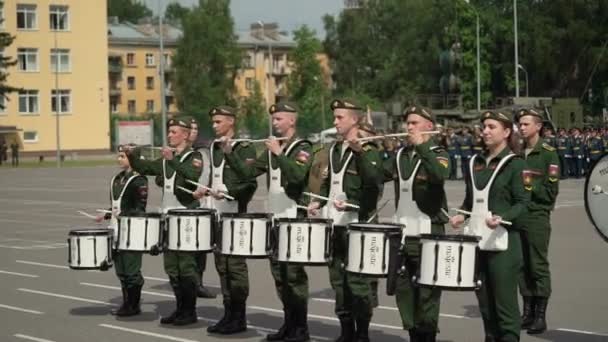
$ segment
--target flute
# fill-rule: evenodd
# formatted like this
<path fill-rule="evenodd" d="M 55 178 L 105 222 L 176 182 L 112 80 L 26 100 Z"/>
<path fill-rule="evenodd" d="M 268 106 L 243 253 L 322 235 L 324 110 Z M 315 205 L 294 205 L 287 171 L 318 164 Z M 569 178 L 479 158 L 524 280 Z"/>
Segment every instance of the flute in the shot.
<path fill-rule="evenodd" d="M 272 139 L 270 138 L 265 138 L 263 139 L 231 139 L 228 141 L 233 142 L 241 142 L 258 143 L 262 143 Z M 277 137 L 273 140 L 281 141 L 289 139 L 288 137 Z"/>
<path fill-rule="evenodd" d="M 408 133 L 395 133 L 393 134 L 389 134 L 373 136 L 358 138 L 357 141 L 362 142 L 366 141 L 382 139 L 394 137 L 402 137 L 407 136 L 410 134 Z M 438 134 L 441 132 L 439 131 L 424 131 L 420 133 L 423 134 Z"/>

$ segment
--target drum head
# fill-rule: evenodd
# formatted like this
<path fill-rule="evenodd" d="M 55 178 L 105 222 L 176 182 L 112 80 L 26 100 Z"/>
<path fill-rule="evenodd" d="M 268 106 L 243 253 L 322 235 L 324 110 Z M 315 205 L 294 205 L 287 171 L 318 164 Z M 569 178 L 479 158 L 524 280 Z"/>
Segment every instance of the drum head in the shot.
<path fill-rule="evenodd" d="M 88 228 L 81 228 L 79 229 L 72 230 L 69 232 L 69 236 L 97 236 L 108 235 L 113 233 L 113 229 Z"/>
<path fill-rule="evenodd" d="M 221 218 L 232 218 L 253 219 L 268 219 L 273 216 L 271 215 L 273 214 L 263 213 L 221 213 Z"/>
<path fill-rule="evenodd" d="M 477 242 L 482 239 L 480 236 L 470 235 L 455 234 L 451 235 L 429 234 L 421 234 L 420 239 L 430 240 L 445 241 L 468 242 Z"/>
<path fill-rule="evenodd" d="M 216 211 L 213 209 L 199 208 L 193 209 L 188 209 L 183 208 L 179 209 L 172 209 L 167 212 L 168 215 L 181 216 L 204 216 L 213 215 Z"/>
<path fill-rule="evenodd" d="M 595 227 L 597 231 L 604 240 L 608 242 L 608 159 L 608 155 L 604 155 L 594 166 L 586 178 L 584 190 L 584 199 L 586 212 L 591 222 Z"/>
<path fill-rule="evenodd" d="M 386 231 L 390 232 L 398 230 L 400 232 L 405 226 L 401 224 L 389 223 L 352 223 L 348 225 L 348 230 L 367 231 Z"/>
<path fill-rule="evenodd" d="M 162 214 L 161 213 L 153 212 L 147 212 L 145 213 L 141 213 L 126 215 L 121 215 L 121 218 L 128 217 L 148 218 L 161 218 Z"/>
<path fill-rule="evenodd" d="M 332 219 L 316 218 L 277 218 L 273 221 L 278 224 L 283 223 L 303 223 L 320 224 L 331 225 L 333 220 Z"/>

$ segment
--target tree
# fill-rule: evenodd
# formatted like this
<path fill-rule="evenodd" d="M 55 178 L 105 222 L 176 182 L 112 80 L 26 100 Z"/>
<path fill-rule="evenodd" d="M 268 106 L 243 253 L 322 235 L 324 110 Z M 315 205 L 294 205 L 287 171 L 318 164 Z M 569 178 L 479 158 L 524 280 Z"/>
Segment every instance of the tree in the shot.
<path fill-rule="evenodd" d="M 107 7 L 108 5 L 108 16 L 113 17 L 117 17 L 121 21 L 126 21 L 136 23 L 139 19 L 152 16 L 152 11 L 148 8 L 143 3 L 137 2 L 133 0 L 108 0 Z"/>
<path fill-rule="evenodd" d="M 317 39 L 315 31 L 310 29 L 305 25 L 293 32 L 296 43 L 296 48 L 290 53 L 290 59 L 293 63 L 292 68 L 292 72 L 289 77 L 288 84 L 288 92 L 292 100 L 298 104 L 299 109 L 298 126 L 300 133 L 305 134 L 311 133 L 319 130 L 319 124 L 321 116 L 321 110 L 326 110 L 321 108 L 323 98 L 328 98 L 328 93 L 322 70 L 317 56 L 322 50 L 321 42 Z M 328 107 L 330 101 L 325 101 Z"/>
<path fill-rule="evenodd" d="M 200 0 L 199 6 L 192 9 L 183 20 L 183 36 L 179 41 L 174 58 L 176 95 L 178 107 L 186 114 L 194 116 L 199 120 L 202 134 L 211 134 L 211 127 L 209 118 L 207 114 L 212 107 L 224 104 L 236 105 L 233 97 L 234 89 L 234 80 L 241 61 L 241 52 L 237 46 L 233 20 L 230 13 L 229 0 Z"/>
<path fill-rule="evenodd" d="M 182 6 L 178 3 L 171 3 L 166 7 L 165 16 L 166 21 L 173 24 L 181 27 L 183 20 L 188 14 L 190 11 L 190 9 Z"/>
<path fill-rule="evenodd" d="M 268 124 L 269 116 L 266 110 L 263 96 L 259 82 L 256 80 L 253 86 L 253 90 L 249 97 L 244 100 L 242 104 L 241 122 L 243 127 L 247 130 L 252 137 L 258 137 L 267 136 Z"/>
<path fill-rule="evenodd" d="M 14 92 L 19 90 L 19 88 L 12 87 L 7 84 L 7 79 L 9 74 L 5 71 L 9 68 L 7 67 L 13 66 L 17 64 L 17 60 L 13 60 L 11 56 L 5 56 L 4 54 L 0 54 L 0 96 L 6 99 L 8 93 Z M 11 45 L 15 37 L 10 35 L 8 32 L 0 31 L 0 51 L 4 51 L 7 47 Z M 0 1 L 0 8 L 4 7 L 4 1 Z M 0 18 L 0 23 L 2 23 L 4 19 Z M 0 103 L 0 108 L 4 109 L 4 107 Z"/>

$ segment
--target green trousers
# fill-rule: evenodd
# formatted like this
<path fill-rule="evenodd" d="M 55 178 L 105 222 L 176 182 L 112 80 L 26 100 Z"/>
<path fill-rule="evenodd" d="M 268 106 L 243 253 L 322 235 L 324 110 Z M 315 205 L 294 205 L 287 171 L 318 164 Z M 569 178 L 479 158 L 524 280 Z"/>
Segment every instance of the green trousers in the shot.
<path fill-rule="evenodd" d="M 115 272 L 123 287 L 129 288 L 137 286 L 141 286 L 145 283 L 141 273 L 142 259 L 143 254 L 139 252 L 121 251 L 114 251 L 114 256 L 113 254 Z"/>
<path fill-rule="evenodd" d="M 412 276 L 418 274 L 421 248 L 419 240 L 408 240 L 405 244 L 405 263 L 406 269 L 403 275 L 399 276 L 396 281 L 395 295 L 396 303 L 400 313 L 403 327 L 406 330 L 416 329 L 417 331 L 430 333 L 438 331 L 438 323 L 440 310 L 441 290 L 437 288 L 418 287 L 412 280 Z"/>
<path fill-rule="evenodd" d="M 377 301 L 377 297 L 374 296 L 374 287 L 373 283 L 378 281 L 376 279 L 352 273 L 346 272 L 342 265 L 345 263 L 348 251 L 348 243 L 346 233 L 346 227 L 342 226 L 334 226 L 333 245 L 333 258 L 329 265 L 329 276 L 331 285 L 335 293 L 335 313 L 340 318 L 349 318 L 367 320 L 371 320 L 373 313 L 373 308 Z"/>
<path fill-rule="evenodd" d="M 233 303 L 245 303 L 249 294 L 249 286 L 248 269 L 246 259 L 242 257 L 228 256 L 224 256 L 215 251 L 214 256 L 216 269 L 220 279 L 220 284 L 224 304 Z"/>
<path fill-rule="evenodd" d="M 551 280 L 548 256 L 548 252 L 551 232 L 550 219 L 550 213 L 547 211 L 535 211 L 525 215 L 518 224 L 521 222 L 522 230 L 520 234 L 521 236 L 523 259 L 523 266 L 519 284 L 521 296 L 529 297 L 543 297 L 548 298 L 551 294 Z"/>
<path fill-rule="evenodd" d="M 181 279 L 186 279 L 194 281 L 198 283 L 197 279 L 198 275 L 198 268 L 196 260 L 196 253 L 190 252 L 179 252 L 166 250 L 163 254 L 165 272 L 170 278 Z"/>
<path fill-rule="evenodd" d="M 203 284 L 201 283 L 203 274 L 206 269 L 207 257 L 207 253 L 196 253 L 197 273 L 198 274 L 197 281 L 198 286 L 202 286 Z"/>
<path fill-rule="evenodd" d="M 304 266 L 299 264 L 290 264 L 276 261 L 271 259 L 270 264 L 271 273 L 274 279 L 277 294 L 285 308 L 292 308 L 300 307 L 307 304 L 309 295 L 308 277 Z"/>
<path fill-rule="evenodd" d="M 483 321 L 486 335 L 492 336 L 502 342 L 514 342 L 519 341 L 521 322 L 518 301 L 518 279 L 522 265 L 522 257 L 521 240 L 519 231 L 511 229 L 508 234 L 509 238 L 508 249 L 500 252 L 486 251 L 479 251 L 479 274 L 482 285 L 480 290 L 476 292 Z"/>

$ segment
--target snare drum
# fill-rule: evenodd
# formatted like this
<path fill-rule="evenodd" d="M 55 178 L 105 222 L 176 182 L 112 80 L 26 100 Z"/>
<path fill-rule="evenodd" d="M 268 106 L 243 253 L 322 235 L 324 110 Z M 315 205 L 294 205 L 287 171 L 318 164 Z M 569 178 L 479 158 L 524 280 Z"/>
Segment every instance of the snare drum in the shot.
<path fill-rule="evenodd" d="M 167 249 L 173 251 L 186 251 L 209 252 L 213 251 L 213 229 L 215 225 L 216 217 L 216 212 L 212 209 L 173 209 L 168 211 L 167 224 L 168 224 L 167 237 Z"/>
<path fill-rule="evenodd" d="M 470 291 L 478 289 L 482 284 L 477 278 L 478 243 L 481 237 L 468 235 L 445 235 L 421 234 L 421 254 L 419 271 L 419 275 L 414 278 L 414 282 L 421 286 L 442 288 L 443 290 L 464 291 Z"/>
<path fill-rule="evenodd" d="M 161 213 L 143 213 L 138 215 L 120 216 L 118 228 L 118 250 L 140 252 L 149 252 L 153 249 L 158 249 L 160 245 L 161 233 Z"/>
<path fill-rule="evenodd" d="M 222 213 L 220 217 L 219 234 L 216 245 L 222 255 L 240 256 L 248 258 L 263 258 L 270 256 L 270 248 L 269 239 L 271 224 L 271 215 L 263 213 L 245 213 L 241 214 L 237 213 Z"/>
<path fill-rule="evenodd" d="M 389 240 L 396 239 L 401 240 L 403 225 L 396 224 L 350 223 L 348 227 L 347 239 L 348 243 L 348 258 L 345 263 L 346 271 L 363 275 L 377 277 L 385 277 L 388 275 L 390 246 Z"/>
<path fill-rule="evenodd" d="M 325 265 L 329 262 L 330 254 L 330 245 L 332 225 L 332 220 L 328 219 L 312 218 L 280 218 L 275 220 L 275 225 L 276 239 L 273 246 L 274 254 L 274 258 L 280 262 L 295 263 L 309 265 Z"/>
<path fill-rule="evenodd" d="M 70 230 L 68 238 L 68 264 L 71 269 L 82 270 L 90 270 L 106 268 L 112 266 L 112 253 L 113 231 L 110 229 L 80 229 L 76 230 Z"/>

